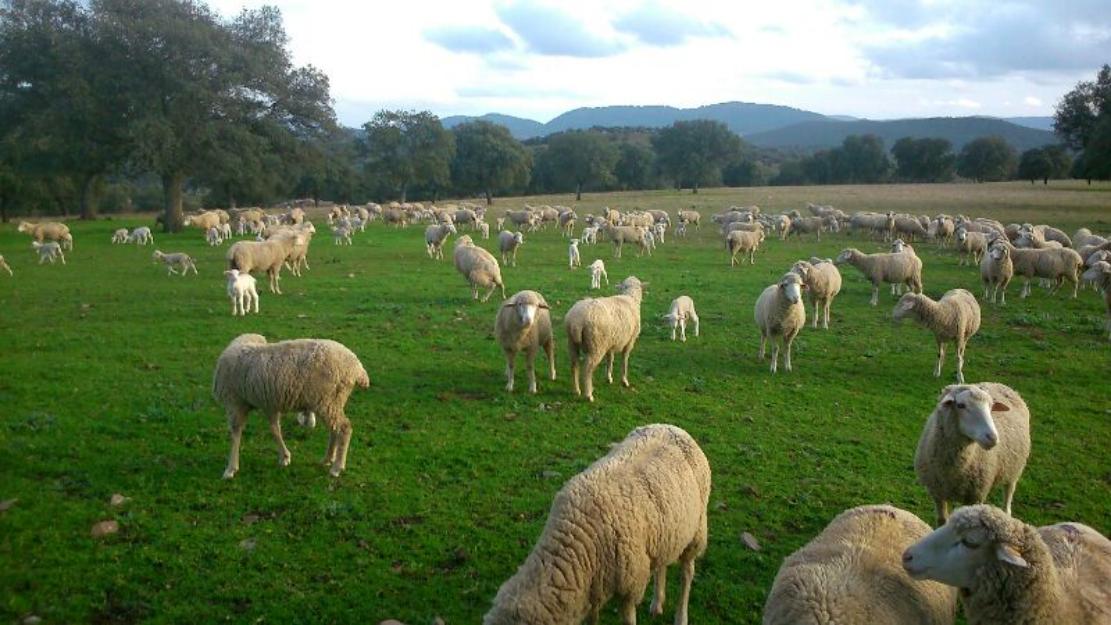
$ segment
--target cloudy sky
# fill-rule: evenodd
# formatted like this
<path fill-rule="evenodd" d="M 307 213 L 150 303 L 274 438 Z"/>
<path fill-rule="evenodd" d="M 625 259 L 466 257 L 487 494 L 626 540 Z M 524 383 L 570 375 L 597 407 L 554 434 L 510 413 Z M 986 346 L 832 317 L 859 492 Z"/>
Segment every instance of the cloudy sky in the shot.
<path fill-rule="evenodd" d="M 1111 62 L 1111 11 L 1106 0 L 778 0 L 772 3 L 723 0 L 562 0 L 550 2 L 515 0 L 211 0 L 211 5 L 228 17 L 244 6 L 276 5 L 282 9 L 296 63 L 316 65 L 329 75 L 339 117 L 347 125 L 360 125 L 382 107 L 428 109 L 441 116 L 498 112 L 544 121 L 575 107 L 620 104 L 662 104 L 684 107 L 734 100 L 786 105 L 821 112 L 879 119 L 947 115 L 1050 115 L 1057 100 L 1078 81 L 1092 79 L 1101 64 Z"/>

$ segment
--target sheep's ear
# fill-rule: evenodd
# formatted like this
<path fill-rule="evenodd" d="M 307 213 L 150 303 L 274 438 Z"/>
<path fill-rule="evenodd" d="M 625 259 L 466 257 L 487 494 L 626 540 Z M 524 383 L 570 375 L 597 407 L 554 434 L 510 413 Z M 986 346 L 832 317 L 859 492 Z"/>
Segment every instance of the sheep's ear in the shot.
<path fill-rule="evenodd" d="M 507 300 L 503 305 L 503 307 L 514 307 L 515 305 L 515 301 L 511 299 L 512 300 Z"/>
<path fill-rule="evenodd" d="M 991 412 L 1006 412 L 1010 411 L 1009 405 L 996 401 L 991 405 Z"/>
<path fill-rule="evenodd" d="M 1030 567 L 1028 563 L 1013 546 L 1004 543 L 1000 543 L 996 545 L 995 554 L 997 559 L 1017 567 L 1024 568 Z"/>
<path fill-rule="evenodd" d="M 957 385 L 949 385 L 942 390 L 939 399 L 939 403 L 947 408 L 951 408 L 955 402 L 955 398 L 953 393 Z"/>

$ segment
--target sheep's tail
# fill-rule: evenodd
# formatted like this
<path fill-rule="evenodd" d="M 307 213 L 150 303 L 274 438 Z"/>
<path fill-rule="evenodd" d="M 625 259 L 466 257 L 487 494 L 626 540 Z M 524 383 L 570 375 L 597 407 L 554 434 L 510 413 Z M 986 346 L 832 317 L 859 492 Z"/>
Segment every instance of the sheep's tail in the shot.
<path fill-rule="evenodd" d="M 360 366 L 359 372 L 356 381 L 357 385 L 361 388 L 368 388 L 370 384 L 369 376 L 364 368 Z"/>

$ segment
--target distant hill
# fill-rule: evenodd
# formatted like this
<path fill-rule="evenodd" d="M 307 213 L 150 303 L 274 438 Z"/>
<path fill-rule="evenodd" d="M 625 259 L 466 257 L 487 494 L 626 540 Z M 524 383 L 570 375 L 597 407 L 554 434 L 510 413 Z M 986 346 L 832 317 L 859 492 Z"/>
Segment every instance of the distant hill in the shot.
<path fill-rule="evenodd" d="M 480 120 L 492 122 L 507 127 L 512 135 L 519 140 L 523 140 L 548 134 L 544 129 L 544 124 L 533 120 L 495 113 L 490 113 L 478 117 L 470 116 L 450 116 L 442 119 L 441 122 L 444 127 L 449 129 L 455 126 L 469 121 Z"/>
<path fill-rule="evenodd" d="M 900 137 L 938 137 L 948 139 L 957 150 L 976 138 L 988 135 L 1000 135 L 1019 151 L 1058 142 L 1055 135 L 1051 132 L 1018 125 L 1001 119 L 982 117 L 966 117 L 944 118 L 909 119 L 880 121 L 867 120 L 849 121 L 835 121 L 831 120 L 806 122 L 751 135 L 745 137 L 746 141 L 762 147 L 815 149 L 823 149 L 838 146 L 847 136 L 855 134 L 875 134 L 882 138 L 886 147 L 890 148 Z"/>
<path fill-rule="evenodd" d="M 1019 117 L 1001 118 L 1007 121 L 1021 126 L 1049 131 L 1053 131 L 1054 118 L 1050 116 L 1030 116 L 1026 117 Z"/>

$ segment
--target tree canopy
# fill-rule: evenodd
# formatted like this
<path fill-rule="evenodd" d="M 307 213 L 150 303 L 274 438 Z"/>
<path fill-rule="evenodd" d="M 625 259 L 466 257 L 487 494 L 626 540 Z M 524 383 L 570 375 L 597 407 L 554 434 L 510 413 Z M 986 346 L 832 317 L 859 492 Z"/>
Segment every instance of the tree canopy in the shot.
<path fill-rule="evenodd" d="M 398 111 L 382 110 L 363 126 L 366 135 L 361 142 L 362 150 L 366 157 L 365 168 L 371 176 L 378 177 L 383 185 L 398 192 L 402 201 L 406 201 L 409 188 L 415 184 L 433 187 L 446 187 L 451 181 L 451 161 L 455 154 L 455 140 L 453 134 L 444 129 L 438 117 L 427 111 Z"/>
<path fill-rule="evenodd" d="M 671 126 L 663 129 L 654 137 L 652 142 L 657 154 L 657 160 L 662 172 L 672 180 L 677 188 L 690 187 L 695 194 L 701 185 L 720 183 L 722 169 L 730 162 L 740 156 L 742 140 L 723 123 L 709 120 L 677 121 Z"/>
<path fill-rule="evenodd" d="M 554 183 L 561 186 L 566 185 L 574 189 L 576 193 L 576 200 L 581 200 L 583 188 L 596 187 L 612 184 L 615 180 L 614 168 L 619 158 L 619 152 L 608 137 L 597 132 L 589 131 L 568 131 L 551 136 L 543 158 L 548 161 Z"/>
<path fill-rule="evenodd" d="M 492 204 L 494 192 L 516 186 L 523 187 L 528 184 L 532 160 L 530 154 L 523 145 L 511 136 L 508 129 L 503 126 L 479 120 L 458 125 L 452 129 L 456 145 L 456 154 L 451 166 L 452 180 L 458 190 L 470 193 L 482 193 L 488 204 Z"/>
<path fill-rule="evenodd" d="M 979 182 L 1005 180 L 1011 178 L 1016 164 L 1015 151 L 1003 138 L 996 136 L 978 138 L 965 145 L 957 159 L 957 173 L 963 177 Z"/>
<path fill-rule="evenodd" d="M 939 138 L 921 138 L 903 137 L 893 145 L 891 152 L 895 159 L 896 166 L 895 175 L 898 180 L 912 182 L 943 182 L 952 179 L 957 156 L 952 152 L 952 145 L 948 140 Z"/>

